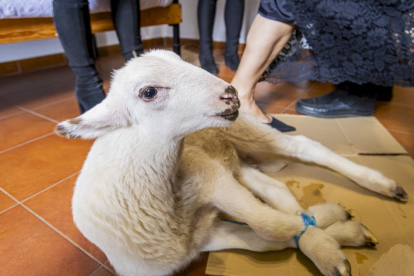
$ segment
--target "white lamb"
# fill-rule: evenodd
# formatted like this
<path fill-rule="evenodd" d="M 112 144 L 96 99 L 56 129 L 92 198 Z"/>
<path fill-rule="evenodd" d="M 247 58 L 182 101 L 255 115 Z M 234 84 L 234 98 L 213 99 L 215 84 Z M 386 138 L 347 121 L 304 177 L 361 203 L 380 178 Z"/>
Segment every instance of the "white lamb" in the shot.
<path fill-rule="evenodd" d="M 236 90 L 224 81 L 199 68 L 185 62 L 172 52 L 158 50 L 134 59 L 115 73 L 110 92 L 103 102 L 82 116 L 60 123 L 56 129 L 57 134 L 70 138 L 96 139 L 77 181 L 73 199 L 73 214 L 76 225 L 86 237 L 104 251 L 119 275 L 169 275 L 184 267 L 197 257 L 200 252 L 237 248 L 258 251 L 272 251 L 297 246 L 294 236 L 300 237 L 298 246 L 316 265 L 324 275 L 351 275 L 350 266 L 339 246 L 375 246 L 377 240 L 363 225 L 349 219 L 349 214 L 338 205 L 332 203 L 316 205 L 304 211 L 286 185 L 267 176 L 245 162 L 248 155 L 257 159 L 260 154 L 272 152 L 327 166 L 343 174 L 365 188 L 405 202 L 407 195 L 394 181 L 373 170 L 356 164 L 332 152 L 321 145 L 302 136 L 285 135 L 243 114 L 237 120 L 239 103 Z M 244 220 L 248 226 L 222 221 L 217 216 L 221 211 Z M 304 220 L 315 217 L 317 226 L 306 227 Z M 255 195 L 267 203 L 262 203 Z"/>

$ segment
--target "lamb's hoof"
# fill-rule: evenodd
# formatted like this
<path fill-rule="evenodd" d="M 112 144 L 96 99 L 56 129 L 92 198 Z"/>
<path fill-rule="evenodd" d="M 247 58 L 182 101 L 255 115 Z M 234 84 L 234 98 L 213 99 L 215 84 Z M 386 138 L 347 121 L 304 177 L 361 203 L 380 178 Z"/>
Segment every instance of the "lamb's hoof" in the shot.
<path fill-rule="evenodd" d="M 351 268 L 350 264 L 348 260 L 344 260 L 343 264 L 342 262 L 338 267 L 335 267 L 333 271 L 329 276 L 351 276 Z"/>
<path fill-rule="evenodd" d="M 345 210 L 347 216 L 347 220 L 352 220 L 354 217 L 349 211 Z"/>
<path fill-rule="evenodd" d="M 351 214 L 350 210 L 347 210 L 344 205 L 343 207 L 341 204 L 337 204 L 342 208 L 343 208 L 346 215 L 346 220 L 351 220 L 355 217 Z"/>
<path fill-rule="evenodd" d="M 409 197 L 408 196 L 408 195 L 402 187 L 398 186 L 397 186 L 393 192 L 394 192 L 394 194 L 393 198 L 397 200 L 398 201 L 403 202 L 407 202 Z"/>
<path fill-rule="evenodd" d="M 375 245 L 379 243 L 378 239 L 373 235 L 373 234 L 370 230 L 363 225 L 361 223 L 361 226 L 363 233 L 365 237 L 365 245 L 368 247 L 373 248 L 377 246 Z"/>

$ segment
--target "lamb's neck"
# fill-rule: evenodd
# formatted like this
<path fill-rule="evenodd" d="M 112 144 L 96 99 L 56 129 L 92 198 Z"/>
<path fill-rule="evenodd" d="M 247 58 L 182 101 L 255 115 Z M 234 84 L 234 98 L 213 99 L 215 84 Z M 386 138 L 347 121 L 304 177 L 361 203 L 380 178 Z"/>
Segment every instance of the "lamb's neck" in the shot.
<path fill-rule="evenodd" d="M 144 175 L 140 174 L 145 183 L 141 183 L 152 190 L 157 189 L 164 189 L 165 191 L 172 192 L 172 186 L 175 181 L 178 168 L 183 148 L 184 139 L 179 139 L 156 136 L 156 135 L 144 135 L 140 137 L 139 142 L 137 156 L 139 164 L 136 168 L 140 173 L 141 170 Z M 173 196 L 170 192 L 168 196 Z"/>
<path fill-rule="evenodd" d="M 162 137 L 140 137 L 139 148 L 135 157 L 139 163 L 135 168 L 135 178 L 137 182 L 129 190 L 135 190 L 140 210 L 146 210 L 140 214 L 141 218 L 147 216 L 158 223 L 161 232 L 173 232 L 177 234 L 181 233 L 186 224 L 183 220 L 182 212 L 175 189 L 177 178 L 176 176 L 184 144 L 184 139 L 166 139 Z M 137 202 L 131 203 L 131 205 Z"/>
<path fill-rule="evenodd" d="M 174 187 L 176 184 L 176 176 L 183 148 L 184 139 L 171 139 L 165 136 L 154 135 L 154 136 L 146 135 L 138 130 L 133 128 L 121 130 L 104 140 L 100 141 L 103 148 L 105 146 L 110 147 L 109 151 L 115 155 L 115 159 L 111 159 L 109 162 L 117 164 L 112 171 L 108 171 L 109 175 L 118 178 L 114 181 L 107 181 L 113 185 L 114 191 L 112 194 L 116 197 L 116 201 L 122 203 L 122 207 L 120 211 L 126 219 L 133 217 L 136 224 L 135 228 L 140 229 L 141 225 L 146 225 L 151 221 L 151 229 L 162 235 L 167 232 L 167 237 L 174 235 L 181 235 L 186 232 L 185 228 L 187 224 L 183 219 L 182 210 L 179 206 Z M 104 142 L 112 143 L 109 145 Z"/>

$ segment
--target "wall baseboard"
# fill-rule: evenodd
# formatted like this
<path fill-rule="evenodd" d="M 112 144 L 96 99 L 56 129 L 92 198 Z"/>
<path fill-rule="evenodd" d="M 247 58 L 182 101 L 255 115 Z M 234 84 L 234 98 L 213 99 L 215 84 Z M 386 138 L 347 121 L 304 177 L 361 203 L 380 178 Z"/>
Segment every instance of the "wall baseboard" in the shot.
<path fill-rule="evenodd" d="M 199 39 L 193 39 L 185 38 L 181 38 L 180 41 L 181 45 L 184 46 L 194 46 L 199 47 Z M 216 49 L 224 50 L 225 48 L 225 42 L 219 41 L 213 41 L 213 48 Z M 166 43 L 165 45 L 170 46 L 174 45 L 173 44 L 173 38 L 169 37 L 167 37 L 163 39 L 165 39 Z M 243 52 L 245 47 L 245 44 L 239 44 L 238 52 Z"/>
<path fill-rule="evenodd" d="M 67 65 L 67 60 L 64 53 L 55 54 L 25 59 L 0 63 L 0 76 L 4 76 L 18 74 L 35 70 L 59 66 Z M 173 43 L 173 39 L 170 37 L 161 37 L 150 39 L 143 41 L 144 49 L 147 49 L 161 47 L 172 47 Z M 100 57 L 108 56 L 114 53 L 121 53 L 119 45 L 109 45 L 109 46 L 98 47 L 98 53 Z M 181 38 L 180 41 L 182 46 L 192 46 L 199 47 L 199 39 L 193 39 Z M 213 44 L 214 49 L 225 50 L 225 42 L 219 42 L 215 41 Z M 239 44 L 239 52 L 244 51 L 245 44 Z"/>

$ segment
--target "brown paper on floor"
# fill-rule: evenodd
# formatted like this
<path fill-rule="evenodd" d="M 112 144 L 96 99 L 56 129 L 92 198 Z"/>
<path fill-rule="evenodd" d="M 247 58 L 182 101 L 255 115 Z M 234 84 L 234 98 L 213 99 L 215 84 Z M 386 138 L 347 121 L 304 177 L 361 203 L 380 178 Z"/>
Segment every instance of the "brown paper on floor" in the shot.
<path fill-rule="evenodd" d="M 414 275 L 414 252 L 410 246 L 406 245 L 396 245 L 390 249 L 387 253 L 383 254 L 376 264 L 369 270 L 367 276 L 386 276 L 391 275 L 406 276 L 410 276 Z"/>
<path fill-rule="evenodd" d="M 296 131 L 287 133 L 291 135 L 304 135 L 311 139 L 321 142 L 324 145 L 339 154 L 372 153 L 406 153 L 406 151 L 392 136 L 378 120 L 374 117 L 345 118 L 339 119 L 323 119 L 306 116 L 290 115 L 281 114 L 283 115 L 272 115 L 288 124 L 296 127 Z"/>
<path fill-rule="evenodd" d="M 407 245 L 414 249 L 414 198 L 405 204 L 398 203 L 362 188 L 341 175 L 327 169 L 312 165 L 289 161 L 284 169 L 277 173 L 269 175 L 287 184 L 305 209 L 310 205 L 329 201 L 339 203 L 351 211 L 357 221 L 361 222 L 371 230 L 380 242 L 375 250 L 364 248 L 344 248 L 343 250 L 351 264 L 353 275 L 366 275 L 371 267 L 379 260 L 382 255 L 398 244 Z M 413 198 L 414 192 L 414 162 L 409 156 L 358 156 L 358 151 L 374 153 L 405 153 L 403 149 L 378 122 L 375 118 L 334 119 L 330 120 L 289 115 L 284 117 L 276 116 L 280 119 L 299 128 L 296 132 L 307 136 L 319 141 L 355 162 L 378 170 L 387 176 L 396 180 Z M 242 250 L 232 250 L 210 253 L 206 273 L 210 275 L 284 275 L 320 275 L 319 271 L 309 259 L 300 252 L 292 249 L 276 252 L 258 253 Z M 359 135 L 348 133 L 353 130 L 353 126 L 360 130 Z M 332 128 L 340 129 L 342 133 L 332 133 Z M 365 131 L 360 129 L 359 125 L 364 125 Z M 321 132 L 326 127 L 326 135 Z M 312 138 L 312 128 L 316 131 Z M 336 137 L 330 141 L 329 137 Z"/>

